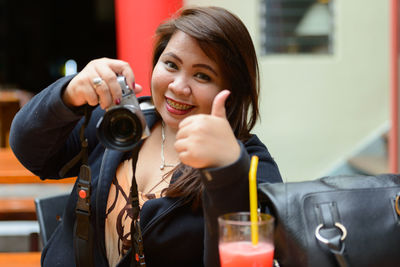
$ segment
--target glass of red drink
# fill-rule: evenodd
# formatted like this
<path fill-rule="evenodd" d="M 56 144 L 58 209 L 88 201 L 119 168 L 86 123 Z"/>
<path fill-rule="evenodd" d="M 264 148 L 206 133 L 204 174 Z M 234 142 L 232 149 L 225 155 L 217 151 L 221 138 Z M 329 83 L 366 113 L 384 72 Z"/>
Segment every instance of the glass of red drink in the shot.
<path fill-rule="evenodd" d="M 219 228 L 219 250 L 221 267 L 269 267 L 273 266 L 274 246 L 273 240 L 274 224 L 274 217 L 268 214 L 259 213 L 257 222 L 258 242 L 252 242 L 250 212 L 238 212 L 223 215 L 218 218 Z"/>

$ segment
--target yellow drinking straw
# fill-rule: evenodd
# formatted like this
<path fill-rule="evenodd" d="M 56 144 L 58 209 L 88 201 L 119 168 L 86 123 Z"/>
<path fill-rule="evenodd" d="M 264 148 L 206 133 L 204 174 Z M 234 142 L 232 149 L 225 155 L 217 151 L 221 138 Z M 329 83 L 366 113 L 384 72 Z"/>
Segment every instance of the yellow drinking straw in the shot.
<path fill-rule="evenodd" d="M 256 177 L 258 162 L 258 157 L 256 156 L 252 156 L 251 161 L 249 175 L 249 181 L 250 203 L 250 211 L 251 229 L 251 233 L 252 243 L 254 246 L 258 244 L 258 229 L 257 220 L 258 216 L 257 207 L 257 190 Z"/>

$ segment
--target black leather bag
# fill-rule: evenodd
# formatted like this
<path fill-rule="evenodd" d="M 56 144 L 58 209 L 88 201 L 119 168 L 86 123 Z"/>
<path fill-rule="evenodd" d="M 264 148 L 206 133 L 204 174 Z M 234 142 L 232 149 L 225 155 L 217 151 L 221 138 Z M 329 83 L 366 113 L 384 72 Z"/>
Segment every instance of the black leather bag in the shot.
<path fill-rule="evenodd" d="M 384 267 L 400 266 L 400 176 L 388 174 L 376 176 L 338 176 L 326 177 L 311 181 L 274 184 L 261 184 L 258 188 L 262 212 L 269 212 L 276 217 L 275 240 L 275 257 L 281 267 L 327 267 L 342 266 L 371 267 L 375 266 Z"/>

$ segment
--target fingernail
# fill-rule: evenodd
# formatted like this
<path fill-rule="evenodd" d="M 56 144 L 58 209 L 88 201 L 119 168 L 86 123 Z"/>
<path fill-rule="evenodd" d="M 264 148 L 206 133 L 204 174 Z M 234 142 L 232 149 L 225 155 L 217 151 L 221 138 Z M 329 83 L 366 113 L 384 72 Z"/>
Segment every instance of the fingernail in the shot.
<path fill-rule="evenodd" d="M 121 104 L 119 103 L 121 102 L 119 98 L 115 99 L 115 104 L 117 105 Z"/>

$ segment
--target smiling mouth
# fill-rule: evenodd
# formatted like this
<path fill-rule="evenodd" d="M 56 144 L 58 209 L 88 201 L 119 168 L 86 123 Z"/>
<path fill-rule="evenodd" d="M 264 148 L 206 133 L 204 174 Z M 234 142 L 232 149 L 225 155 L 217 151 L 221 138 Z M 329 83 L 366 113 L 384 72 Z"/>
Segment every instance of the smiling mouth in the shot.
<path fill-rule="evenodd" d="M 193 108 L 195 106 L 191 105 L 190 105 L 182 103 L 177 102 L 171 99 L 167 98 L 166 100 L 169 106 L 177 110 L 182 111 L 187 111 Z"/>

